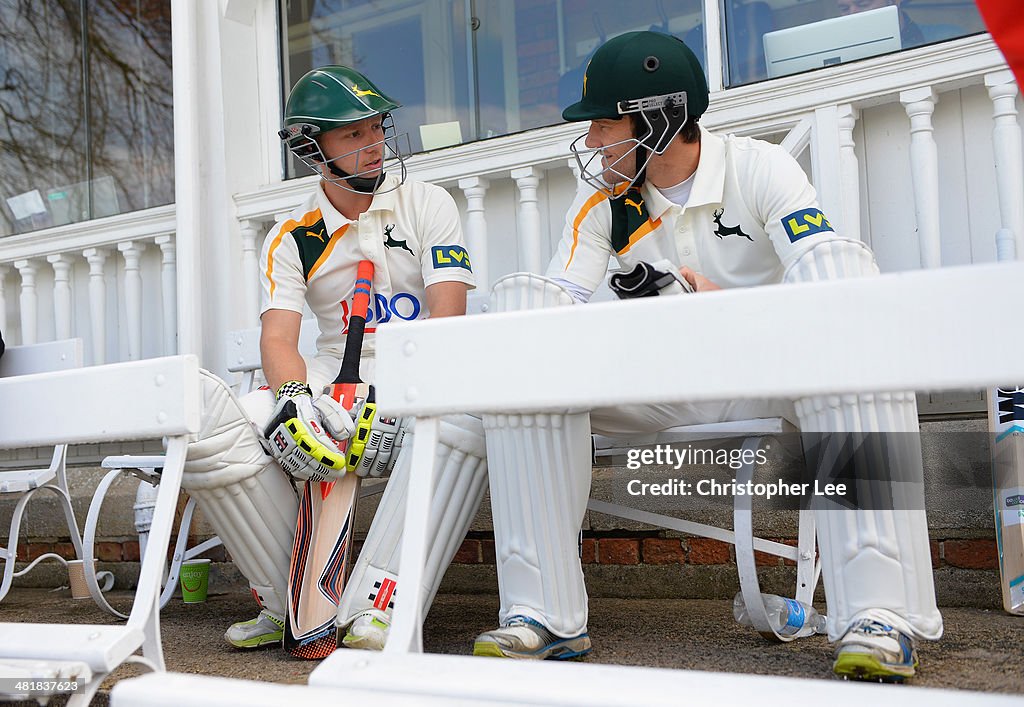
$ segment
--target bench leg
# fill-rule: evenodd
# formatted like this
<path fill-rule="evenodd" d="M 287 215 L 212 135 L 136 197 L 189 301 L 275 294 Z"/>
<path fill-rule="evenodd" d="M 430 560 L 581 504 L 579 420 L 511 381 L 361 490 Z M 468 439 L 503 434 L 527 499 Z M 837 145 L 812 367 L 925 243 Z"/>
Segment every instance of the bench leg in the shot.
<path fill-rule="evenodd" d="M 413 446 L 409 485 L 407 495 L 406 512 L 400 554 L 401 581 L 404 587 L 397 598 L 390 631 L 384 650 L 390 653 L 422 653 L 422 628 L 421 601 L 422 583 L 427 555 L 427 533 L 435 468 L 435 450 L 438 442 L 439 418 L 425 418 L 417 418 Z"/>

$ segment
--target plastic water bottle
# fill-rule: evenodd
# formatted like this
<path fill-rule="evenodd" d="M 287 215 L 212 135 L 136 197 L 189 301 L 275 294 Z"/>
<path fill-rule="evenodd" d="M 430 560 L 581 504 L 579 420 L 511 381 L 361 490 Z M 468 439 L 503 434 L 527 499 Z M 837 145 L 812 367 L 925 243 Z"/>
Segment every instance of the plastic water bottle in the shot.
<path fill-rule="evenodd" d="M 770 622 L 779 634 L 785 636 L 805 637 L 817 633 L 822 634 L 826 633 L 826 617 L 818 613 L 813 607 L 793 599 L 762 593 L 761 596 Z M 753 626 L 742 596 L 742 592 L 738 592 L 734 598 L 733 611 L 735 619 L 742 625 Z"/>

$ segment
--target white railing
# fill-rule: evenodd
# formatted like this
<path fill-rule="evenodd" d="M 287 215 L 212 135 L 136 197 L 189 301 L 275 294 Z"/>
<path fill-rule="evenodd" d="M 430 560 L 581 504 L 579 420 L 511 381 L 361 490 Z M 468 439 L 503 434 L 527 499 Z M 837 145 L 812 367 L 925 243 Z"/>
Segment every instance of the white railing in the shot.
<path fill-rule="evenodd" d="M 703 122 L 713 131 L 762 136 L 781 142 L 812 175 L 824 211 L 841 232 L 862 237 L 874 247 L 884 271 L 995 260 L 995 232 L 1015 237 L 1018 253 L 1024 253 L 1024 190 L 1017 86 L 987 34 L 819 71 L 716 92 Z M 80 335 L 86 340 L 87 364 L 177 353 L 178 312 L 176 308 L 175 207 L 165 207 L 0 239 L 0 328 L 12 345 Z M 458 202 L 480 289 L 512 270 L 542 270 L 557 243 L 578 179 L 568 145 L 584 126 L 560 125 L 412 156 L 410 176 L 445 186 Z M 258 309 L 258 254 L 270 225 L 300 203 L 315 183 L 312 177 L 276 183 L 235 195 L 232 215 L 239 223 L 238 236 L 231 245 L 235 258 L 204 264 L 203 281 L 235 279 L 240 290 L 230 303 L 202 302 L 203 310 L 220 312 L 220 319 L 235 327 L 255 326 Z M 950 156 L 958 150 L 966 155 L 959 165 Z M 991 150 L 994 159 L 971 158 Z M 220 361 L 203 361 L 216 370 Z"/>
<path fill-rule="evenodd" d="M 176 353 L 175 215 L 173 205 L 4 238 L 0 243 L 0 329 L 9 343 L 28 344 L 77 336 L 86 340 L 86 361 L 93 365 Z M 17 299 L 14 318 L 8 315 L 7 301 Z"/>

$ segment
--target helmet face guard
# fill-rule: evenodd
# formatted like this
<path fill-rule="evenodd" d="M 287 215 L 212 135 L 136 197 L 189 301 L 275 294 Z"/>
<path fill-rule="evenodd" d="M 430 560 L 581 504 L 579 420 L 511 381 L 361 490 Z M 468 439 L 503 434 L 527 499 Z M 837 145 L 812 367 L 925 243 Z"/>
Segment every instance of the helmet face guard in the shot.
<path fill-rule="evenodd" d="M 584 143 L 587 134 L 581 135 L 572 142 L 570 149 L 578 164 L 581 178 L 592 187 L 611 198 L 643 181 L 646 169 L 654 154 L 663 155 L 688 120 L 687 92 L 682 92 L 622 101 L 617 104 L 618 114 L 623 117 L 637 115 L 642 125 L 637 136 L 597 148 L 587 148 Z M 631 146 L 623 154 L 610 163 L 605 164 L 606 150 L 620 146 Z M 611 179 L 606 179 L 604 175 L 610 175 Z"/>
<path fill-rule="evenodd" d="M 406 180 L 407 172 L 405 161 L 411 152 L 409 133 L 398 133 L 392 115 L 388 112 L 382 115 L 383 138 L 379 141 L 350 152 L 328 158 L 317 139 L 322 133 L 319 127 L 311 123 L 295 123 L 280 131 L 281 138 L 286 141 L 289 151 L 313 171 L 320 175 L 321 179 L 353 193 L 368 194 L 384 193 L 394 190 Z M 381 167 L 372 169 L 361 169 L 363 152 L 383 145 Z M 398 182 L 388 189 L 381 190 L 387 168 L 397 166 L 400 171 Z M 356 158 L 356 171 L 352 174 L 341 170 L 337 163 L 352 156 Z"/>

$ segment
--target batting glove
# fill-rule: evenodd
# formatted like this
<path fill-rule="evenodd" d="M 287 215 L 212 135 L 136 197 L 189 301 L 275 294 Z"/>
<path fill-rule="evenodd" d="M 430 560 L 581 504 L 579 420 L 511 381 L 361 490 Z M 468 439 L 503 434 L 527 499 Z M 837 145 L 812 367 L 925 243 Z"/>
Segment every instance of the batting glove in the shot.
<path fill-rule="evenodd" d="M 347 468 L 361 477 L 379 477 L 393 470 L 405 433 L 406 423 L 403 418 L 389 417 L 378 413 L 372 385 L 369 394 L 356 419 L 355 430 L 350 442 L 347 455 Z"/>
<path fill-rule="evenodd" d="M 308 384 L 298 381 L 289 381 L 282 385 L 277 394 L 278 401 L 264 434 L 268 440 L 271 453 L 285 471 L 297 479 L 315 481 L 335 481 L 346 473 L 345 455 L 339 444 L 352 437 L 354 422 L 346 410 L 328 395 L 321 395 L 314 400 Z"/>

